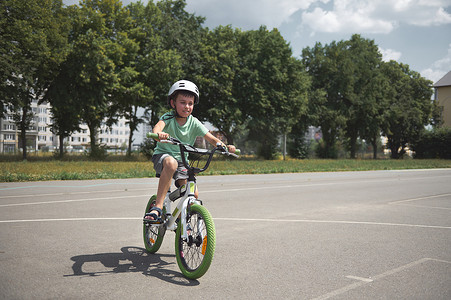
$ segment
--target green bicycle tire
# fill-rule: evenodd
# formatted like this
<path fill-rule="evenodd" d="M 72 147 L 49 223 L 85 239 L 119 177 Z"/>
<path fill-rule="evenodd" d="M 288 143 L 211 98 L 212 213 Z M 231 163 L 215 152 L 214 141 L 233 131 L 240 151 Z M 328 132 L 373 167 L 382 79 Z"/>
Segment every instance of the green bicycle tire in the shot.
<path fill-rule="evenodd" d="M 192 239 L 198 239 L 200 246 L 193 243 L 190 244 L 181 238 L 182 227 L 180 222 L 177 228 L 175 242 L 176 256 L 178 265 L 184 276 L 190 279 L 198 279 L 206 273 L 210 266 L 214 255 L 216 238 L 215 235 L 215 226 L 211 215 L 206 208 L 200 205 L 194 204 L 190 208 L 187 224 L 191 224 L 195 235 L 197 236 Z M 195 228 L 200 220 L 202 220 L 205 228 L 204 232 L 200 235 L 198 235 Z M 200 258 L 195 262 L 190 261 L 195 258 Z M 194 224 L 191 222 L 197 222 Z"/>
<path fill-rule="evenodd" d="M 166 229 L 162 226 L 146 226 L 146 224 L 143 224 L 143 236 L 145 248 L 148 253 L 156 253 L 160 248 L 163 241 Z M 156 195 L 153 195 L 149 200 L 146 207 L 145 213 L 149 212 L 151 208 L 155 205 Z M 165 213 L 164 211 L 163 209 L 163 213 Z"/>

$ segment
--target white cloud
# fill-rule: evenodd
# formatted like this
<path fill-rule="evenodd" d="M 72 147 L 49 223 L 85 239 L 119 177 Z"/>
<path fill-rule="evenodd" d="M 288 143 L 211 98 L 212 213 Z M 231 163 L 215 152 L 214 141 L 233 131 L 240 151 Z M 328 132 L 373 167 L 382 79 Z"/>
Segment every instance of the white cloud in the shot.
<path fill-rule="evenodd" d="M 394 50 L 392 49 L 384 49 L 379 47 L 379 50 L 382 55 L 382 59 L 387 62 L 391 60 L 399 61 L 399 60 L 402 55 L 402 53 Z"/>
<path fill-rule="evenodd" d="M 376 0 L 333 0 L 333 8 L 328 10 L 318 7 L 303 12 L 302 17 L 302 24 L 309 27 L 314 31 L 332 33 L 351 33 L 355 32 L 364 33 L 378 33 L 387 34 L 394 30 L 401 23 L 403 23 L 420 26 L 425 26 L 451 24 L 451 14 L 447 12 L 444 7 L 450 6 L 449 1 L 433 0 L 400 0 L 396 1 Z"/>
<path fill-rule="evenodd" d="M 445 69 L 449 71 L 450 69 L 451 71 L 451 44 L 449 44 L 447 55 L 441 59 L 434 62 L 433 66 L 436 68 Z"/>
<path fill-rule="evenodd" d="M 429 10 L 423 11 L 416 11 L 412 12 L 411 17 L 416 14 L 419 18 L 412 18 L 409 22 L 414 25 L 423 26 L 429 26 L 433 25 L 433 26 L 446 24 L 450 24 L 451 22 L 451 14 L 447 13 L 444 9 L 443 7 L 439 7 L 439 8 L 434 11 L 436 12 L 428 11 Z"/>
<path fill-rule="evenodd" d="M 335 11 L 326 11 L 318 7 L 313 10 L 313 12 L 304 12 L 302 15 L 302 23 L 310 27 L 315 31 L 333 33 L 333 32 L 348 33 L 360 32 L 365 33 L 388 33 L 392 31 L 396 25 L 396 22 L 384 20 L 383 19 L 371 18 L 371 7 L 361 8 L 354 7 L 350 10 L 349 7 L 341 7 L 337 6 Z"/>
<path fill-rule="evenodd" d="M 451 44 L 449 44 L 447 55 L 444 57 L 434 62 L 431 66 L 431 67 L 424 70 L 420 72 L 422 76 L 433 81 L 434 83 L 438 81 L 439 80 L 450 71 L 451 71 Z"/>
<path fill-rule="evenodd" d="M 447 74 L 447 72 L 439 70 L 434 70 L 430 68 L 429 68 L 420 72 L 421 76 L 432 81 L 434 84 L 438 81 L 445 75 Z"/>

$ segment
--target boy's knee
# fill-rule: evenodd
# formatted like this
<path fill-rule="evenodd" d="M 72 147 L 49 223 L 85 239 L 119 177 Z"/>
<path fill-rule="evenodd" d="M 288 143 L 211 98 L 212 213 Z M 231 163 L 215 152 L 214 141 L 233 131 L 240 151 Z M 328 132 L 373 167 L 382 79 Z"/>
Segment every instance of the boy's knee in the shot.
<path fill-rule="evenodd" d="M 178 162 L 172 157 L 169 156 L 165 158 L 163 162 L 163 170 L 169 170 L 175 172 L 178 166 Z"/>

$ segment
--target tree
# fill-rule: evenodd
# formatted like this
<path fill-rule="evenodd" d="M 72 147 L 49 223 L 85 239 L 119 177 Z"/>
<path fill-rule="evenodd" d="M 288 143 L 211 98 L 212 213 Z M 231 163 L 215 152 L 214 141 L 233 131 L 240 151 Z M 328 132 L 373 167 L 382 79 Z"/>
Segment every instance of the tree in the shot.
<path fill-rule="evenodd" d="M 201 49 L 203 60 L 203 68 L 202 75 L 196 77 L 197 84 L 202 87 L 201 94 L 201 103 L 196 110 L 197 116 L 202 120 L 207 120 L 213 124 L 226 138 L 228 144 L 233 144 L 235 135 L 238 131 L 242 130 L 245 119 L 240 109 L 240 102 L 234 94 L 234 83 L 239 61 L 238 56 L 238 43 L 241 32 L 239 29 L 234 29 L 230 26 L 219 26 L 205 36 L 205 40 Z"/>
<path fill-rule="evenodd" d="M 27 159 L 27 152 L 26 131 L 30 128 L 32 120 L 31 104 L 33 100 L 37 101 L 42 99 L 50 82 L 55 75 L 59 64 L 66 56 L 66 29 L 67 23 L 62 12 L 62 0 L 5 0 L 0 3 L 1 16 L 0 21 L 0 54 L 1 85 L 0 94 L 2 101 L 2 114 L 8 107 L 14 114 L 14 118 L 20 131 L 20 139 L 23 151 L 23 159 Z"/>
<path fill-rule="evenodd" d="M 117 106 L 113 105 L 115 92 L 120 89 L 118 73 L 123 65 L 124 58 L 127 54 L 127 49 L 133 49 L 134 41 L 129 38 L 126 32 L 130 21 L 129 14 L 118 0 L 84 0 L 79 8 L 74 6 L 72 30 L 70 36 L 71 50 L 63 66 L 67 69 L 63 70 L 69 77 L 65 84 L 73 84 L 71 96 L 73 101 L 80 104 L 79 111 L 80 119 L 88 126 L 90 133 L 91 156 L 96 157 L 102 153 L 97 142 L 97 131 L 106 117 L 111 116 L 110 124 L 114 121 Z"/>
<path fill-rule="evenodd" d="M 311 94 L 311 102 L 310 111 L 314 121 L 314 125 L 321 127 L 324 141 L 321 156 L 328 157 L 336 157 L 335 142 L 343 136 L 348 146 L 351 158 L 355 158 L 358 138 L 366 138 L 373 146 L 373 157 L 377 156 L 377 143 L 381 132 L 382 114 L 386 105 L 385 98 L 387 83 L 380 69 L 382 62 L 381 55 L 373 40 L 364 39 L 359 35 L 355 34 L 347 41 L 333 42 L 329 45 L 316 44 L 314 48 L 306 48 L 303 52 L 303 60 L 307 67 L 309 74 L 313 76 L 314 88 Z"/>
<path fill-rule="evenodd" d="M 80 118 L 81 120 L 80 112 L 83 105 L 73 96 L 76 92 L 75 86 L 72 80 L 76 75 L 71 73 L 76 69 L 71 66 L 65 64 L 68 62 L 74 62 L 69 60 L 61 65 L 61 71 L 58 75 L 52 82 L 46 94 L 45 99 L 51 104 L 52 120 L 51 131 L 59 137 L 59 157 L 62 158 L 64 154 L 64 139 L 70 136 L 74 132 L 80 130 Z"/>
<path fill-rule="evenodd" d="M 383 133 L 387 136 L 388 140 L 387 145 L 391 151 L 391 157 L 397 159 L 403 156 L 409 143 L 417 140 L 424 127 L 430 123 L 433 105 L 431 100 L 432 92 L 432 82 L 421 77 L 419 73 L 410 70 L 407 65 L 393 61 L 384 63 L 382 69 L 383 73 L 389 81 L 392 88 L 390 92 L 389 104 L 385 111 L 384 116 Z"/>
<path fill-rule="evenodd" d="M 344 42 L 346 55 L 350 59 L 349 68 L 345 73 L 350 76 L 343 76 L 340 80 L 346 80 L 348 89 L 342 92 L 346 94 L 345 108 L 344 113 L 346 117 L 346 124 L 345 133 L 349 142 L 350 158 L 356 158 L 356 151 L 357 139 L 366 135 L 372 140 L 373 148 L 377 150 L 375 138 L 377 134 L 380 134 L 380 118 L 378 118 L 382 109 L 383 99 L 385 98 L 383 86 L 382 76 L 380 76 L 380 66 L 382 63 L 382 57 L 376 44 L 371 40 L 363 39 L 360 35 L 354 34 L 350 40 Z"/>
<path fill-rule="evenodd" d="M 167 92 L 168 82 L 177 80 L 181 72 L 180 57 L 173 49 L 166 49 L 161 37 L 157 30 L 164 21 L 162 13 L 156 5 L 149 1 L 146 7 L 139 3 L 132 3 L 127 7 L 133 20 L 134 27 L 130 32 L 130 37 L 137 41 L 138 48 L 136 52 L 128 56 L 125 62 L 126 66 L 119 75 L 121 82 L 117 95 L 119 110 L 124 117 L 129 120 L 128 123 L 130 127 L 129 146 L 128 153 L 131 153 L 131 148 L 133 133 L 138 127 L 138 125 L 146 121 L 145 117 L 138 115 L 139 108 L 147 108 L 147 112 L 152 111 L 155 119 L 166 101 L 164 96 Z"/>
<path fill-rule="evenodd" d="M 166 50 L 175 50 L 181 56 L 180 60 L 183 79 L 195 81 L 197 75 L 201 75 L 203 63 L 200 51 L 202 44 L 203 35 L 207 33 L 209 29 L 201 27 L 206 18 L 189 13 L 185 10 L 186 4 L 186 0 L 164 0 L 157 2 L 157 8 L 162 12 L 162 21 L 156 27 L 156 33 L 160 36 Z M 170 88 L 170 83 L 166 91 Z"/>
<path fill-rule="evenodd" d="M 347 97 L 349 88 L 348 81 L 343 79 L 352 76 L 347 73 L 351 70 L 350 65 L 350 61 L 345 52 L 346 45 L 343 43 L 337 43 L 334 41 L 329 45 L 323 46 L 318 42 L 313 48 L 307 47 L 303 49 L 302 56 L 302 60 L 308 73 L 312 79 L 312 84 L 309 96 L 309 114 L 313 125 L 321 128 L 323 139 L 323 147 L 319 153 L 320 157 L 327 158 L 337 158 L 336 143 L 346 125 L 347 120 L 344 111 L 346 111 L 345 101 L 345 97 Z"/>
<path fill-rule="evenodd" d="M 239 55 L 240 59 L 238 72 L 235 78 L 235 86 L 236 98 L 240 100 L 241 110 L 248 120 L 247 126 L 249 130 L 249 139 L 259 141 L 260 145 L 259 154 L 266 159 L 273 158 L 278 146 L 278 139 L 281 135 L 288 134 L 295 123 L 305 112 L 307 101 L 308 78 L 304 72 L 301 62 L 292 57 L 291 49 L 276 28 L 269 32 L 263 25 L 259 30 L 245 32 L 240 39 Z"/>

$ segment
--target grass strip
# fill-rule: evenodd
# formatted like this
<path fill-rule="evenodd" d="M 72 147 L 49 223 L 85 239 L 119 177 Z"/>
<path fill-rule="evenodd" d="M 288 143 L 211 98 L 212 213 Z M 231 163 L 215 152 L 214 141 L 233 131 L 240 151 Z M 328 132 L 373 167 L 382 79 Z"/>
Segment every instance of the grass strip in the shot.
<path fill-rule="evenodd" d="M 203 175 L 261 174 L 280 173 L 323 172 L 350 171 L 382 170 L 417 169 L 442 168 L 451 168 L 451 160 L 430 159 L 426 160 L 411 159 L 397 160 L 353 160 L 349 159 L 329 160 L 312 159 L 302 160 L 273 160 L 269 161 L 259 160 L 238 160 L 219 160 L 213 161 L 210 167 Z M 81 180 L 104 179 L 138 178 L 155 177 L 155 172 L 152 163 L 139 161 L 135 162 L 104 162 L 82 161 L 47 161 L 41 162 L 25 161 L 23 162 L 0 162 L 0 182 L 36 181 L 57 180 Z"/>

